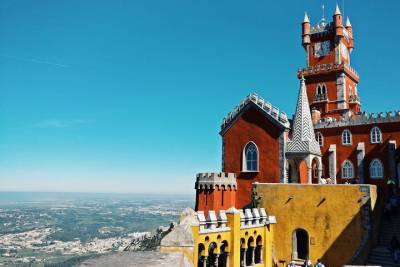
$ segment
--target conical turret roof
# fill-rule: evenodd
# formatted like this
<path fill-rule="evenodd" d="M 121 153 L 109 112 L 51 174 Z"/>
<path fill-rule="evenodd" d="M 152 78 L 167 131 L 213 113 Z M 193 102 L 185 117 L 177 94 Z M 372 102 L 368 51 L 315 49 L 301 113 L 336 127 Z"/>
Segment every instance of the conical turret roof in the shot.
<path fill-rule="evenodd" d="M 287 144 L 287 153 L 308 153 L 320 155 L 321 153 L 319 145 L 315 138 L 314 130 L 311 115 L 306 89 L 305 80 L 302 76 L 300 83 L 300 88 L 297 103 L 295 116 L 293 124 L 293 128 L 292 139 Z"/>

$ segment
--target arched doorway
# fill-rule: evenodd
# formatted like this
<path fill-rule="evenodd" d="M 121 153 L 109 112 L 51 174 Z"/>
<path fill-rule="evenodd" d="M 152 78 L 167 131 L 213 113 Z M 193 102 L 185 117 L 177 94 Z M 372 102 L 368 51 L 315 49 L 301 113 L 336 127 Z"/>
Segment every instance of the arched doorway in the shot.
<path fill-rule="evenodd" d="M 212 242 L 209 246 L 208 252 L 207 265 L 207 266 L 212 267 L 214 267 L 217 261 L 217 257 L 216 253 L 217 245 L 215 242 Z"/>
<path fill-rule="evenodd" d="M 312 161 L 312 183 L 314 184 L 318 184 L 319 182 L 319 162 L 317 158 L 314 158 Z"/>
<path fill-rule="evenodd" d="M 198 246 L 198 265 L 196 266 L 200 267 L 204 267 L 202 266 L 206 265 L 206 257 L 204 256 L 205 252 L 205 248 L 204 244 L 200 243 Z"/>
<path fill-rule="evenodd" d="M 309 183 L 308 176 L 308 169 L 307 165 L 306 160 L 301 160 L 298 165 L 298 172 L 299 182 L 302 184 L 307 184 Z"/>
<path fill-rule="evenodd" d="M 253 237 L 249 237 L 247 244 L 246 259 L 246 266 L 249 266 L 254 265 L 254 256 L 255 244 L 254 239 Z"/>
<path fill-rule="evenodd" d="M 300 228 L 293 231 L 292 240 L 292 258 L 295 259 L 300 259 L 305 260 L 309 258 L 309 236 L 306 230 Z"/>

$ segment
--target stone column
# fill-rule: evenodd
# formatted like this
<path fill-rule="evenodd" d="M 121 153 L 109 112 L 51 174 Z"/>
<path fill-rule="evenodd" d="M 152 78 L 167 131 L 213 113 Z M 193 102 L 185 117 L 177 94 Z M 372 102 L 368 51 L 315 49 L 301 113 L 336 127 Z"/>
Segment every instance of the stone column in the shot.
<path fill-rule="evenodd" d="M 390 140 L 388 144 L 388 153 L 389 171 L 389 178 L 393 179 L 393 180 L 397 181 L 398 178 L 396 174 L 396 157 L 395 159 L 396 141 L 394 140 Z"/>
<path fill-rule="evenodd" d="M 226 257 L 226 265 L 224 266 L 221 267 L 229 267 L 229 259 L 230 253 L 228 252 L 225 253 Z"/>
<path fill-rule="evenodd" d="M 250 248 L 252 249 L 252 257 L 251 266 L 254 266 L 255 264 L 255 247 Z"/>
<path fill-rule="evenodd" d="M 247 249 L 248 248 L 244 248 L 242 266 L 245 267 L 247 266 L 246 263 Z"/>
<path fill-rule="evenodd" d="M 359 142 L 357 146 L 357 172 L 360 184 L 364 184 L 365 183 L 364 168 L 365 147 L 365 145 L 363 142 Z"/>
<path fill-rule="evenodd" d="M 263 262 L 263 254 L 264 252 L 263 251 L 264 249 L 262 245 L 260 245 L 260 262 L 258 263 L 262 264 Z"/>
<path fill-rule="evenodd" d="M 204 256 L 203 261 L 203 267 L 207 267 L 207 256 Z"/>
<path fill-rule="evenodd" d="M 215 259 L 214 266 L 217 267 L 218 267 L 218 262 L 220 254 L 215 254 Z"/>
<path fill-rule="evenodd" d="M 337 169 L 336 160 L 336 146 L 335 144 L 331 144 L 329 148 L 329 175 L 335 185 L 337 183 L 336 178 Z"/>

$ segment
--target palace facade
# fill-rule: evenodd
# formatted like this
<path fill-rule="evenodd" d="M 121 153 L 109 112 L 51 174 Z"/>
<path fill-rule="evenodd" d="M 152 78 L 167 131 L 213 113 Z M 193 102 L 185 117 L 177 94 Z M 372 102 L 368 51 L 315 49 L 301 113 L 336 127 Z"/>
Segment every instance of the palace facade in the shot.
<path fill-rule="evenodd" d="M 389 112 L 374 114 L 369 114 L 361 110 L 361 99 L 359 95 L 363 91 L 358 89 L 359 75 L 351 65 L 351 58 L 354 47 L 353 29 L 349 19 L 344 23 L 340 9 L 337 6 L 331 22 L 323 19 L 313 26 L 306 14 L 302 23 L 302 32 L 301 39 L 306 55 L 305 67 L 298 70 L 297 75 L 300 80 L 300 87 L 294 119 L 290 120 L 286 114 L 257 94 L 251 94 L 238 104 L 223 120 L 220 133 L 222 140 L 222 173 L 210 173 L 198 174 L 196 182 L 196 210 L 204 211 L 225 209 L 230 207 L 245 208 L 250 204 L 252 183 L 286 183 L 317 184 L 332 183 L 373 184 L 384 190 L 389 179 L 397 182 L 400 169 L 397 144 L 400 140 L 400 112 Z"/>

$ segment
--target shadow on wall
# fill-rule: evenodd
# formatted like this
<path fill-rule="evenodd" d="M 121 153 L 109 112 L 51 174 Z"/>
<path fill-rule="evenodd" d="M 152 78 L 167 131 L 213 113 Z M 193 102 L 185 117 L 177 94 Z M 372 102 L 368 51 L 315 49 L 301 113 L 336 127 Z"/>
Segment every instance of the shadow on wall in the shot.
<path fill-rule="evenodd" d="M 382 216 L 383 204 L 382 198 L 378 193 L 378 197 L 372 211 L 370 200 L 369 200 L 360 208 L 359 212 L 355 215 L 351 221 L 344 229 L 338 237 L 327 250 L 321 258 L 322 262 L 331 267 L 339 267 L 343 264 L 331 264 L 333 263 L 354 264 L 366 264 L 369 252 L 375 245 L 379 236 L 380 225 Z M 359 227 L 361 225 L 363 228 L 363 233 L 360 246 L 355 252 L 354 250 L 354 235 L 353 235 L 355 227 Z M 365 213 L 369 213 L 369 219 L 366 219 Z M 344 252 L 339 254 L 338 251 Z M 369 224 L 370 229 L 367 228 Z"/>

